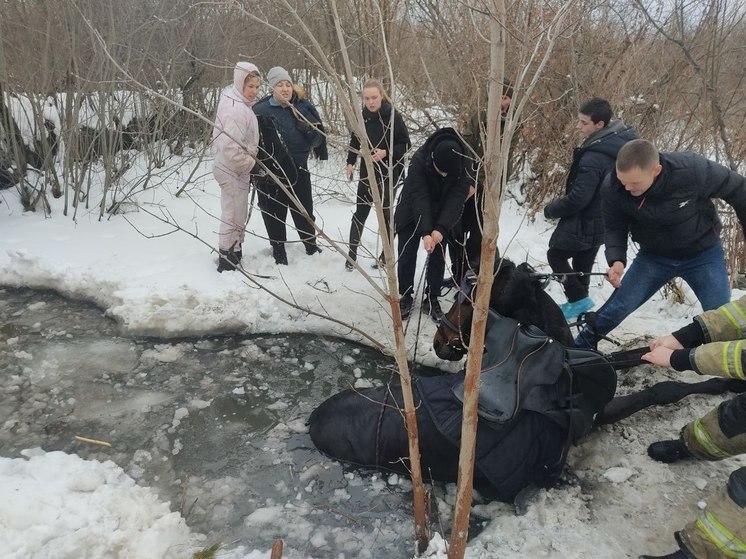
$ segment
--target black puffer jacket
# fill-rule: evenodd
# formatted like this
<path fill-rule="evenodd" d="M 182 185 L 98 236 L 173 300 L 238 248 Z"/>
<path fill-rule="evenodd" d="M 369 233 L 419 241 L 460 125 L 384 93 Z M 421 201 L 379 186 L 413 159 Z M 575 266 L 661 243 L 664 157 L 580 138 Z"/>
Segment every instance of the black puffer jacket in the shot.
<path fill-rule="evenodd" d="M 408 130 L 400 113 L 393 109 L 390 103 L 383 100 L 378 111 L 372 112 L 365 107 L 362 111 L 364 123 L 371 149 L 384 149 L 393 157 L 395 176 L 399 175 L 404 163 L 404 156 L 411 146 Z M 347 164 L 356 165 L 361 142 L 357 135 L 352 134 L 350 142 L 350 148 L 347 159 Z M 375 164 L 379 172 L 383 177 L 388 175 L 386 171 L 389 158 L 388 157 L 381 163 Z M 361 179 L 367 178 L 368 173 L 364 158 L 359 172 Z M 393 111 L 393 145 L 391 141 L 391 117 Z"/>
<path fill-rule="evenodd" d="M 465 168 L 467 160 L 465 157 L 458 174 L 450 173 L 443 178 L 435 169 L 432 162 L 432 154 L 438 144 L 445 140 L 458 142 L 462 147 L 464 155 L 468 153 L 462 141 L 453 128 L 444 128 L 437 131 L 426 140 L 425 144 L 416 151 L 410 162 L 395 215 L 396 230 L 414 221 L 418 220 L 417 231 L 420 236 L 428 235 L 434 230 L 440 231 L 444 236 L 460 219 L 469 189 L 470 181 Z"/>
<path fill-rule="evenodd" d="M 626 142 L 638 138 L 636 131 L 620 121 L 612 121 L 609 125 L 593 134 L 580 146 L 573 151 L 573 159 L 566 182 L 565 196 L 551 202 L 544 208 L 544 215 L 549 219 L 561 218 L 549 241 L 549 248 L 577 251 L 588 250 L 603 244 L 604 235 L 601 193 L 601 186 L 605 177 L 614 170 L 616 158 L 619 150 Z"/>
<path fill-rule="evenodd" d="M 746 179 L 727 168 L 694 153 L 685 152 L 681 153 L 660 153 L 662 170 L 651 186 L 643 195 L 635 197 L 626 191 L 614 172 L 603 182 L 603 211 L 605 226 L 606 259 L 609 265 L 619 261 L 626 264 L 627 237 L 630 232 L 633 240 L 639 244 L 641 249 L 654 254 L 672 258 L 687 258 L 692 257 L 717 244 L 722 226 L 711 198 L 723 199 L 733 207 L 743 228 L 746 221 Z"/>

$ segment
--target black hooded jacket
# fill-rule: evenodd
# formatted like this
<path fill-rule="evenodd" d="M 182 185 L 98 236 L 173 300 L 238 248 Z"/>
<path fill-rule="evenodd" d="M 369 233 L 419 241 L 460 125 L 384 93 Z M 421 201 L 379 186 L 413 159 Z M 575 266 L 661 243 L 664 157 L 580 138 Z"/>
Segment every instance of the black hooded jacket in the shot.
<path fill-rule="evenodd" d="M 411 146 L 408 130 L 400 113 L 394 109 L 388 101 L 382 101 L 381 106 L 378 111 L 372 112 L 366 107 L 362 108 L 362 113 L 366 131 L 371 149 L 384 149 L 393 157 L 393 164 L 396 177 L 400 173 L 404 163 L 404 156 Z M 353 133 L 350 142 L 350 148 L 347 159 L 347 164 L 355 165 L 361 145 L 360 139 Z M 389 173 L 380 173 L 386 170 L 389 157 L 387 156 L 382 165 L 376 164 L 380 174 L 385 176 Z M 364 158 L 361 165 L 360 174 L 361 179 L 367 178 L 368 173 Z M 393 111 L 393 144 L 391 143 L 392 113 Z"/>
<path fill-rule="evenodd" d="M 626 265 L 627 238 L 630 233 L 633 241 L 639 244 L 641 249 L 650 253 L 671 258 L 690 258 L 715 245 L 719 240 L 719 234 L 722 227 L 712 198 L 722 199 L 733 207 L 743 228 L 746 221 L 746 179 L 730 169 L 691 152 L 676 153 L 659 153 L 662 170 L 648 190 L 640 196 L 635 197 L 626 191 L 614 172 L 605 180 L 603 185 L 606 258 L 610 266 L 618 260 Z"/>
<path fill-rule="evenodd" d="M 463 157 L 458 173 L 450 173 L 444 177 L 435 170 L 432 160 L 432 154 L 438 144 L 444 141 L 457 142 L 462 148 L 462 154 L 467 154 L 466 147 L 453 128 L 442 128 L 430 136 L 422 147 L 416 151 L 410 162 L 395 215 L 395 222 L 397 231 L 414 221 L 418 222 L 417 231 L 420 236 L 428 235 L 434 230 L 439 230 L 444 236 L 459 221 L 468 192 L 470 180 L 466 170 L 467 158 Z"/>
<path fill-rule="evenodd" d="M 565 250 L 578 251 L 588 250 L 603 244 L 604 236 L 601 190 L 601 186 L 606 176 L 615 170 L 615 162 L 619 149 L 627 142 L 638 137 L 635 130 L 620 121 L 612 121 L 609 125 L 589 136 L 584 143 L 573 151 L 573 158 L 566 182 L 565 196 L 551 202 L 544 208 L 544 215 L 549 219 L 561 219 L 549 241 L 549 247 Z"/>

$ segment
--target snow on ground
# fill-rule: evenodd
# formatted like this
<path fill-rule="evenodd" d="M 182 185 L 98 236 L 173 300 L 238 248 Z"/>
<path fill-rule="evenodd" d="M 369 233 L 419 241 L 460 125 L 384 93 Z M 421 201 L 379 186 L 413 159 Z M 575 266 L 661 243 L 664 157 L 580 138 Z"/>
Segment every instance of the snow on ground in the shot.
<path fill-rule="evenodd" d="M 130 204 L 127 213 L 99 220 L 96 198 L 73 219 L 62 215 L 64 199 L 52 200 L 52 216 L 22 212 L 15 190 L 0 192 L 0 285 L 52 288 L 68 296 L 97 302 L 130 335 L 174 337 L 220 332 L 305 332 L 331 334 L 366 343 L 392 347 L 389 311 L 373 287 L 385 288 L 383 276 L 369 267 L 380 248 L 371 229 L 362 239 L 371 252 L 359 262 L 372 279 L 344 271 L 344 259 L 322 240 L 323 254 L 306 257 L 301 244 L 294 243 L 288 248 L 289 267 L 275 266 L 258 210 L 252 214 L 243 251 L 245 268 L 253 280 L 236 273 L 217 274 L 215 252 L 220 193 L 207 164 L 195 183 L 178 198 L 174 196 L 192 170 L 186 164 L 155 188 L 136 193 L 141 210 Z M 484 523 L 484 531 L 470 544 L 468 556 L 475 559 L 491 557 L 633 557 L 644 552 L 664 552 L 673 549 L 672 532 L 693 516 L 697 502 L 706 498 L 742 459 L 712 464 L 656 464 L 644 454 L 649 442 L 675 436 L 683 424 L 714 406 L 719 398 L 694 397 L 681 404 L 643 412 L 618 424 L 598 429 L 571 451 L 569 463 L 579 482 L 539 493 L 523 516 L 516 516 L 511 506 L 500 503 L 479 504 L 473 511 Z M 201 540 L 147 488 L 139 487 L 114 464 L 84 461 L 74 455 L 29 451 L 26 458 L 0 458 L 0 538 L 6 557 L 183 557 Z M 344 161 L 340 158 L 311 165 L 318 197 L 316 218 L 332 241 L 344 242 L 350 227 L 355 185 L 342 180 Z M 552 225 L 540 218 L 530 223 L 522 207 L 508 203 L 501 214 L 500 250 L 504 255 L 548 271 L 545 261 L 546 244 Z M 688 289 L 685 304 L 674 304 L 657 295 L 613 333 L 629 347 L 682 326 L 701 309 Z M 621 393 L 678 375 L 645 365 L 621 376 Z M 430 348 L 434 326 L 424 319 L 416 348 L 418 361 L 443 367 Z M 256 287 L 257 282 L 301 307 L 342 321 L 338 324 L 283 303 Z M 222 552 L 221 557 L 267 557 L 269 551 L 236 549 Z M 612 291 L 607 284 L 593 283 L 591 296 L 600 304 Z M 274 513 L 269 508 L 249 514 L 245 522 L 268 522 Z M 437 508 L 445 521 L 450 518 L 451 488 Z M 431 557 L 444 557 L 442 541 L 432 540 Z M 407 338 L 414 352 L 416 323 L 413 319 Z M 547 287 L 556 300 L 563 301 L 558 284 Z M 696 381 L 696 374 L 684 373 L 678 377 Z M 375 228 L 375 215 L 371 215 L 367 226 Z M 606 270 L 600 255 L 597 271 Z"/>

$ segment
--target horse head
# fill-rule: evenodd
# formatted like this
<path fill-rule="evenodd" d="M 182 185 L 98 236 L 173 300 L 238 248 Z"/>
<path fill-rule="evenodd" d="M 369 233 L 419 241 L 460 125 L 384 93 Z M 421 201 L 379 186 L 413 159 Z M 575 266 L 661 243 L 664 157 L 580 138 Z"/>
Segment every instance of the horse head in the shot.
<path fill-rule="evenodd" d="M 496 262 L 496 271 L 490 295 L 490 308 L 503 316 L 512 318 L 520 322 L 536 326 L 565 345 L 572 345 L 572 335 L 559 307 L 543 289 L 542 281 L 532 276 L 533 268 L 525 263 L 517 265 L 506 259 L 501 259 Z M 437 355 L 442 359 L 458 361 L 467 353 L 473 312 L 473 297 L 476 277 L 468 278 L 461 287 L 457 299 L 440 322 L 435 335 L 433 345 Z"/>

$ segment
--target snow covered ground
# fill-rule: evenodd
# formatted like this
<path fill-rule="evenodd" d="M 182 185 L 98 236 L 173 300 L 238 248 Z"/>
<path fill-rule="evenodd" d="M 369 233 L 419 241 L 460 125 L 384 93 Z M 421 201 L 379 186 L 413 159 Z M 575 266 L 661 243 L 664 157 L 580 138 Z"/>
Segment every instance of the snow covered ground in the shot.
<path fill-rule="evenodd" d="M 258 333 L 323 333 L 371 344 L 357 331 L 281 303 L 240 274 L 216 273 L 216 255 L 219 189 L 209 172 L 209 162 L 182 196 L 174 196 L 192 170 L 187 166 L 164 178 L 159 187 L 137 193 L 140 210 L 129 204 L 127 213 L 99 220 L 95 197 L 74 219 L 62 215 L 62 200 L 52 200 L 52 216 L 22 212 L 16 191 L 0 191 L 0 285 L 52 288 L 67 296 L 95 302 L 120 323 L 123 334 L 166 338 L 225 332 Z M 581 483 L 540 492 L 524 516 L 516 516 L 511 506 L 500 503 L 479 504 L 473 510 L 486 527 L 470 545 L 468 556 L 474 559 L 539 557 L 616 558 L 673 550 L 672 532 L 693 516 L 699 501 L 705 500 L 743 459 L 710 463 L 655 464 L 644 451 L 653 440 L 673 437 L 686 422 L 714 406 L 721 398 L 700 396 L 669 407 L 644 411 L 618 424 L 598 429 L 571 451 L 569 463 Z M 84 460 L 74 455 L 29 449 L 23 458 L 0 457 L 0 544 L 6 557 L 185 557 L 205 541 L 147 487 L 140 487 L 115 463 Z M 288 248 L 289 267 L 274 265 L 259 213 L 253 211 L 244 248 L 244 266 L 265 287 L 305 308 L 330 316 L 366 334 L 382 346 L 393 346 L 387 307 L 360 273 L 346 273 L 343 258 L 323 240 L 324 253 L 308 257 L 297 242 Z M 355 185 L 343 180 L 343 159 L 311 164 L 318 197 L 316 208 L 317 221 L 333 241 L 345 242 L 349 229 Z M 682 326 L 701 310 L 689 290 L 686 304 L 676 305 L 657 295 L 612 334 L 629 347 Z M 539 218 L 531 224 L 521 207 L 509 202 L 502 212 L 500 246 L 503 255 L 545 270 L 546 243 L 552 226 Z M 620 394 L 670 377 L 696 381 L 696 375 L 641 366 L 620 376 Z M 408 330 L 410 348 L 424 364 L 443 366 L 430 348 L 434 326 L 425 320 L 418 340 L 414 339 L 415 327 Z M 283 522 L 282 507 L 248 514 L 246 523 Z M 219 558 L 268 557 L 268 550 L 238 548 L 219 551 Z M 594 284 L 591 295 L 599 304 L 611 293 L 608 284 Z M 437 504 L 444 521 L 449 520 L 452 490 Z M 381 287 L 385 285 L 378 271 L 369 269 L 373 258 L 361 259 L 361 265 Z M 373 256 L 379 252 L 374 232 L 368 230 L 363 239 Z M 435 538 L 430 556 L 443 557 L 442 542 Z M 0 349 L 8 351 L 9 339 L 0 329 Z M 559 286 L 549 285 L 550 294 L 562 302 Z M 301 557 L 300 551 L 286 548 L 285 557 Z M 597 271 L 605 271 L 601 254 Z M 368 227 L 376 227 L 373 214 Z"/>

